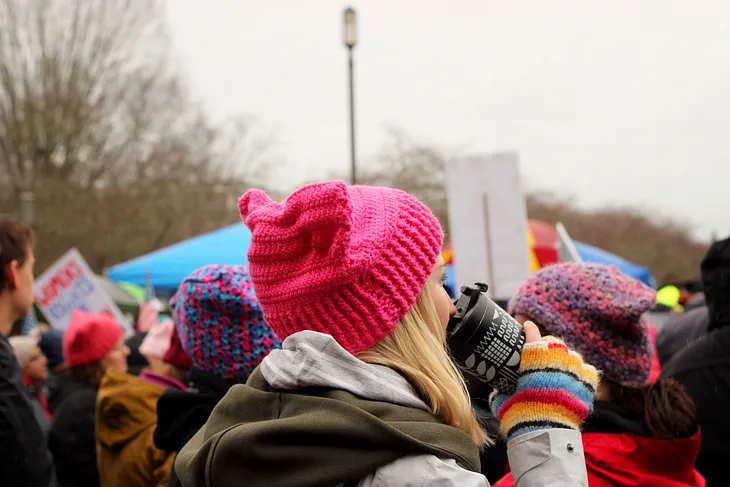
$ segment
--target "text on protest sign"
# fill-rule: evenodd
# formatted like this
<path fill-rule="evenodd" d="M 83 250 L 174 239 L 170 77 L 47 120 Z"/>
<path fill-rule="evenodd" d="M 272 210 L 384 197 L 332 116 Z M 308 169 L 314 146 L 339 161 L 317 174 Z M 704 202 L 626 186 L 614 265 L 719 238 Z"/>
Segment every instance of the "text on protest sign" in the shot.
<path fill-rule="evenodd" d="M 131 332 L 131 328 L 121 312 L 104 290 L 97 284 L 95 276 L 77 249 L 72 249 L 65 254 L 38 278 L 35 285 L 34 292 L 36 302 L 54 328 L 63 330 L 68 326 L 73 310 L 80 310 L 107 314 L 114 318 L 126 331 Z"/>

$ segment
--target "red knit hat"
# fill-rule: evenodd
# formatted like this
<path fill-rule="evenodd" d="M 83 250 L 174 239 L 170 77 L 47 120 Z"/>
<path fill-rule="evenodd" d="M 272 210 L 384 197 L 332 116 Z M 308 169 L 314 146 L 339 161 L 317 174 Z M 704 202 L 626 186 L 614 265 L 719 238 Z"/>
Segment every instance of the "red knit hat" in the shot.
<path fill-rule="evenodd" d="M 178 332 L 173 332 L 171 336 L 169 346 L 163 358 L 163 362 L 168 363 L 179 369 L 186 370 L 190 370 L 193 365 L 191 358 L 182 347 Z"/>
<path fill-rule="evenodd" d="M 358 186 L 348 187 L 344 182 L 332 181 L 304 186 L 290 195 L 284 203 L 276 203 L 260 190 L 250 190 L 239 201 L 240 213 L 253 234 L 248 256 L 250 274 L 267 323 L 282 340 L 298 331 L 311 330 L 328 334 L 347 350 L 356 353 L 367 349 L 389 334 L 412 306 L 433 270 L 441 250 L 443 234 L 439 221 L 427 207 L 405 192 L 389 188 Z"/>
<path fill-rule="evenodd" d="M 112 318 L 104 314 L 78 311 L 73 312 L 70 322 L 62 338 L 63 355 L 66 365 L 72 367 L 94 363 L 102 359 L 108 352 L 112 350 L 123 336 L 123 331 L 120 325 Z"/>

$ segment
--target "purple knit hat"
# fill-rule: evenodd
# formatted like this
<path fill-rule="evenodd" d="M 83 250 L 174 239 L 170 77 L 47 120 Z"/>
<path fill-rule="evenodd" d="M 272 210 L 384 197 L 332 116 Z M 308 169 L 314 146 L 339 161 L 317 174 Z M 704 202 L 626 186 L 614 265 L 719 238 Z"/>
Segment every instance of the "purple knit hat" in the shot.
<path fill-rule="evenodd" d="M 581 354 L 588 363 L 601 370 L 603 376 L 619 384 L 629 387 L 640 387 L 646 384 L 650 374 L 653 352 L 648 324 L 641 316 L 654 305 L 656 297 L 655 291 L 611 266 L 596 264 L 561 263 L 544 268 L 526 280 L 509 303 L 510 314 L 522 314 L 533 320 L 550 334 L 562 339 L 570 348 Z"/>
<path fill-rule="evenodd" d="M 251 373 L 271 350 L 282 347 L 279 338 L 265 323 L 263 313 L 255 296 L 249 274 L 244 266 L 208 265 L 200 268 L 184 279 L 170 304 L 174 314 L 178 334 L 184 349 L 192 359 L 195 367 L 216 376 L 244 383 Z"/>

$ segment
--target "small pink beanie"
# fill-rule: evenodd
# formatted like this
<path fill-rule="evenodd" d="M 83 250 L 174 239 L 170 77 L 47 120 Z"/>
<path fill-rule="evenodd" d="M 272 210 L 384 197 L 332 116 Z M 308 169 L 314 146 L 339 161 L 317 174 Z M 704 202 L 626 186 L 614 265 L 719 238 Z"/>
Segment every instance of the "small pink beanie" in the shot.
<path fill-rule="evenodd" d="M 347 186 L 344 182 L 332 181 L 304 186 L 290 195 L 284 203 L 276 203 L 261 190 L 249 190 L 239 201 L 241 216 L 253 234 L 248 253 L 250 275 L 267 323 L 281 339 L 302 330 L 311 330 L 328 334 L 352 354 L 367 350 L 396 327 L 399 321 L 415 303 L 417 297 L 433 270 L 442 246 L 443 232 L 439 221 L 428 208 L 411 195 L 397 189 L 363 186 Z"/>
<path fill-rule="evenodd" d="M 170 319 L 166 319 L 161 322 L 153 326 L 147 333 L 139 348 L 140 354 L 146 357 L 152 357 L 162 359 L 170 347 L 171 337 L 175 330 L 174 322 Z"/>
<path fill-rule="evenodd" d="M 121 326 L 111 317 L 105 314 L 88 312 L 77 310 L 72 313 L 71 320 L 62 337 L 62 344 L 64 360 L 69 367 L 74 367 L 93 363 L 100 360 L 115 347 L 124 334 Z"/>

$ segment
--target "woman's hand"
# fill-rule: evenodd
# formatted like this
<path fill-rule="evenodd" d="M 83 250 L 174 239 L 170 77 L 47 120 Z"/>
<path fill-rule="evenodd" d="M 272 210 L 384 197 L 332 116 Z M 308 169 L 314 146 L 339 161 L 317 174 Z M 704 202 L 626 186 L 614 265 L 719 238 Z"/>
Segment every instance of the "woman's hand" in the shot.
<path fill-rule="evenodd" d="M 540 330 L 532 321 L 526 321 L 523 325 L 526 337 L 520 365 L 520 374 L 514 394 L 509 395 L 496 391 L 490 396 L 490 404 L 493 414 L 499 419 L 501 430 L 509 440 L 532 431 L 555 428 L 579 429 L 580 425 L 591 411 L 598 382 L 598 373 L 594 367 L 585 363 L 580 355 L 568 349 L 563 342 L 551 336 L 541 337 Z"/>

